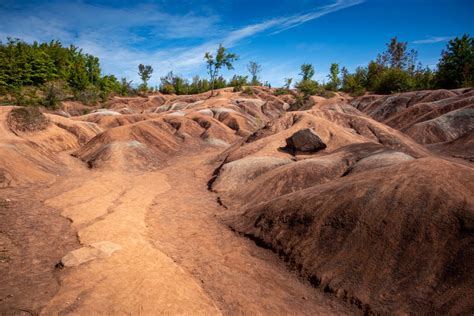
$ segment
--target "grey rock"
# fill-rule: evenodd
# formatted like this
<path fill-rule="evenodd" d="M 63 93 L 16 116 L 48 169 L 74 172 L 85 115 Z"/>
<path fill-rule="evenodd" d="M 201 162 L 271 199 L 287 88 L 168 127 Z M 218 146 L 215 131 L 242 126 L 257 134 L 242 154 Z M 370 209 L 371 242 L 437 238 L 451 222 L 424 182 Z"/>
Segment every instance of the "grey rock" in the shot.
<path fill-rule="evenodd" d="M 288 151 L 292 153 L 313 153 L 326 148 L 326 144 L 322 140 L 314 131 L 314 130 L 310 128 L 299 130 L 299 131 L 295 133 L 290 137 L 286 139 L 287 146 L 284 148 Z"/>

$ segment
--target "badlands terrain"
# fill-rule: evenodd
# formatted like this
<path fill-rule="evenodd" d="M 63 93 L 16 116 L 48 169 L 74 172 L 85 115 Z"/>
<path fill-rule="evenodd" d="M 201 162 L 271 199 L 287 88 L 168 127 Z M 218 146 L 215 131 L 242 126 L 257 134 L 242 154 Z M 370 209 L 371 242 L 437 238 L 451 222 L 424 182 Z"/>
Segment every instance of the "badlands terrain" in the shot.
<path fill-rule="evenodd" d="M 65 102 L 58 112 L 30 113 L 11 106 L 0 106 L 0 309 L 1 315 L 101 314 L 270 315 L 365 314 L 470 314 L 474 313 L 474 89 L 422 91 L 385 96 L 371 95 L 355 98 L 338 94 L 330 99 L 311 97 L 312 106 L 303 111 L 289 111 L 292 95 L 275 96 L 272 89 L 254 87 L 252 96 L 221 89 L 215 95 L 171 96 L 159 95 L 114 99 L 93 109 L 76 102 Z"/>

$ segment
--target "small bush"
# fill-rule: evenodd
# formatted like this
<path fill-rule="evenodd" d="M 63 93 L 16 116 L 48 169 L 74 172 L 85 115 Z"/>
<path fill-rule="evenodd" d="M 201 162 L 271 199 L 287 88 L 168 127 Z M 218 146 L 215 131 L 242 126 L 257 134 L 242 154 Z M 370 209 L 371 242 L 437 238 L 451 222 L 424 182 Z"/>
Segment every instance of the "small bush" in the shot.
<path fill-rule="evenodd" d="M 21 106 L 37 106 L 42 105 L 42 101 L 41 92 L 38 88 L 34 87 L 20 87 L 13 90 L 13 95 L 15 102 L 16 105 Z"/>
<path fill-rule="evenodd" d="M 254 92 L 252 88 L 251 87 L 247 87 L 243 90 L 242 94 L 249 95 L 249 96 L 253 96 L 254 94 Z"/>
<path fill-rule="evenodd" d="M 376 92 L 383 94 L 389 94 L 399 92 L 407 91 L 411 90 L 413 86 L 413 82 L 410 74 L 403 70 L 395 68 L 385 70 L 376 85 Z"/>
<path fill-rule="evenodd" d="M 84 90 L 75 92 L 75 99 L 87 105 L 95 105 L 102 99 L 101 97 L 100 90 L 92 86 L 90 86 Z"/>
<path fill-rule="evenodd" d="M 8 118 L 8 124 L 12 130 L 23 131 L 36 131 L 44 129 L 48 126 L 49 122 L 48 118 L 36 107 L 19 107 L 14 109 L 10 111 Z"/>
<path fill-rule="evenodd" d="M 289 89 L 285 88 L 279 88 L 275 90 L 274 95 L 277 96 L 282 95 L 291 94 L 291 91 Z"/>
<path fill-rule="evenodd" d="M 297 111 L 303 109 L 305 105 L 309 98 L 299 94 L 295 94 L 295 100 L 290 106 L 288 110 L 291 111 Z"/>
<path fill-rule="evenodd" d="M 320 92 L 320 88 L 318 83 L 316 81 L 309 79 L 305 80 L 303 80 L 299 82 L 296 86 L 297 89 L 306 96 L 315 95 L 319 92 Z"/>
<path fill-rule="evenodd" d="M 160 87 L 160 92 L 164 94 L 175 94 L 175 90 L 173 86 L 174 85 L 169 84 L 165 84 Z"/>
<path fill-rule="evenodd" d="M 60 81 L 55 81 L 57 82 L 49 82 L 45 84 L 44 89 L 44 97 L 42 101 L 42 105 L 48 108 L 54 109 L 58 109 L 57 108 L 61 101 L 65 99 L 67 94 L 66 88 L 64 83 Z"/>
<path fill-rule="evenodd" d="M 358 86 L 360 87 L 357 87 L 354 91 L 350 92 L 350 95 L 353 97 L 357 97 L 362 96 L 366 93 L 366 89 L 364 87 Z"/>
<path fill-rule="evenodd" d="M 323 91 L 319 93 L 319 96 L 323 97 L 327 99 L 329 99 L 335 97 L 336 95 L 333 91 L 325 90 L 323 90 Z"/>
<path fill-rule="evenodd" d="M 230 81 L 229 80 L 228 86 L 234 88 L 233 91 L 235 92 L 239 92 L 243 90 L 243 86 L 247 85 L 248 83 L 247 84 L 248 77 L 246 76 L 234 75 Z"/>

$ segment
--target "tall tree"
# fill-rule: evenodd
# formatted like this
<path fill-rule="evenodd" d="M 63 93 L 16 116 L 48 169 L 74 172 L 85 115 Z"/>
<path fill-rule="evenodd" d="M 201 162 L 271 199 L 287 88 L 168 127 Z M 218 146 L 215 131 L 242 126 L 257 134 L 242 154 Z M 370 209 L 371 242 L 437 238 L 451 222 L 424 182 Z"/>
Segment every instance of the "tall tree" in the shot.
<path fill-rule="evenodd" d="M 306 64 L 306 63 L 301 65 L 300 70 L 301 70 L 300 74 L 302 77 L 302 81 L 311 80 L 312 77 L 314 76 L 315 72 L 314 68 L 312 64 Z"/>
<path fill-rule="evenodd" d="M 333 91 L 337 91 L 339 87 L 340 83 L 339 74 L 339 64 L 337 63 L 332 63 L 330 67 L 330 74 L 328 75 L 329 81 L 330 79 L 329 86 Z"/>
<path fill-rule="evenodd" d="M 139 64 L 138 68 L 139 72 L 138 73 L 142 81 L 145 88 L 147 87 L 147 83 L 149 79 L 150 79 L 153 72 L 153 70 L 152 66 L 148 65 Z"/>
<path fill-rule="evenodd" d="M 207 70 L 210 77 L 211 85 L 211 96 L 215 95 L 214 94 L 214 89 L 216 82 L 217 77 L 218 79 L 220 69 L 225 66 L 229 70 L 235 69 L 234 68 L 232 63 L 238 59 L 238 57 L 236 54 L 228 52 L 226 48 L 219 44 L 215 58 L 210 52 L 206 52 L 204 58 L 206 61 Z"/>
<path fill-rule="evenodd" d="M 257 62 L 251 61 L 250 61 L 247 66 L 247 69 L 251 75 L 251 85 L 261 85 L 260 80 L 259 82 L 258 75 L 260 74 L 261 70 L 261 64 L 260 66 Z"/>
<path fill-rule="evenodd" d="M 443 50 L 441 58 L 438 64 L 438 72 L 437 77 L 438 85 L 443 88 L 455 88 L 465 86 L 470 86 L 474 85 L 474 38 L 466 34 L 461 37 L 462 38 L 457 37 L 448 43 L 446 50 Z"/>
<path fill-rule="evenodd" d="M 417 51 L 413 49 L 408 51 L 408 46 L 407 42 L 399 42 L 396 36 L 387 44 L 387 50 L 381 54 L 378 55 L 377 59 L 377 63 L 381 64 L 388 68 L 394 68 L 403 70 L 407 70 L 411 72 L 415 70 L 417 55 Z"/>
<path fill-rule="evenodd" d="M 99 60 L 97 57 L 90 55 L 86 55 L 85 57 L 86 59 L 85 64 L 86 70 L 88 74 L 89 82 L 94 85 L 98 83 L 100 79 L 101 74 L 100 63 L 99 65 Z"/>

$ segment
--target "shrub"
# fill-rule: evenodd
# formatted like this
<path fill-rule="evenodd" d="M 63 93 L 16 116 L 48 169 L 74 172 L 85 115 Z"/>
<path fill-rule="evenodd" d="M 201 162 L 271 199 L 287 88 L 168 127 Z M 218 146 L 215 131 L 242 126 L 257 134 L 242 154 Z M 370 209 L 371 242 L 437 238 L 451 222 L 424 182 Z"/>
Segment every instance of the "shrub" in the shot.
<path fill-rule="evenodd" d="M 164 84 L 166 85 L 161 85 L 160 88 L 160 92 L 164 94 L 175 94 L 175 90 L 173 86 L 174 85 L 168 84 Z"/>
<path fill-rule="evenodd" d="M 231 87 L 234 87 L 233 91 L 235 92 L 239 92 L 242 91 L 243 87 L 243 86 L 247 85 L 247 81 L 248 77 L 246 76 L 244 76 L 234 75 L 230 81 L 228 85 Z"/>
<path fill-rule="evenodd" d="M 353 97 L 358 97 L 364 95 L 366 93 L 366 89 L 364 87 L 360 86 L 358 87 L 353 91 L 349 94 Z"/>
<path fill-rule="evenodd" d="M 336 93 L 332 92 L 334 91 L 327 90 L 323 90 L 323 91 L 319 93 L 319 96 L 323 97 L 328 99 L 336 96 Z"/>
<path fill-rule="evenodd" d="M 295 94 L 295 99 L 294 101 L 290 106 L 288 110 L 291 111 L 297 111 L 303 109 L 305 105 L 308 100 L 309 99 L 299 94 Z"/>
<path fill-rule="evenodd" d="M 12 109 L 10 112 L 7 120 L 9 125 L 12 130 L 23 131 L 35 131 L 44 129 L 48 126 L 49 122 L 48 118 L 36 107 L 21 107 Z"/>
<path fill-rule="evenodd" d="M 384 71 L 379 81 L 376 85 L 376 92 L 383 94 L 389 94 L 399 92 L 407 91 L 411 90 L 413 86 L 413 82 L 411 77 L 409 73 L 403 70 L 396 68 L 392 68 Z"/>
<path fill-rule="evenodd" d="M 251 87 L 247 87 L 243 90 L 242 94 L 249 95 L 249 96 L 253 96 L 254 94 L 254 92 L 252 88 Z"/>
<path fill-rule="evenodd" d="M 303 80 L 298 83 L 297 82 L 296 88 L 302 93 L 306 96 L 315 95 L 320 91 L 319 85 L 316 81 L 309 79 L 306 80 Z"/>
<path fill-rule="evenodd" d="M 360 79 L 356 76 L 354 74 L 350 74 L 345 77 L 343 81 L 343 91 L 344 91 L 351 94 L 352 95 L 361 95 L 365 93 L 365 89 L 362 82 L 360 82 Z"/>
<path fill-rule="evenodd" d="M 90 105 L 96 105 L 100 99 L 100 91 L 96 88 L 93 86 L 89 86 L 89 87 L 83 90 L 79 91 L 75 91 L 74 95 L 75 99 L 85 104 Z"/>
<path fill-rule="evenodd" d="M 56 81 L 52 82 L 45 83 L 44 90 L 44 97 L 42 101 L 42 105 L 48 108 L 57 109 L 57 108 L 61 101 L 65 99 L 67 95 L 67 90 L 64 82 L 60 81 Z"/>
<path fill-rule="evenodd" d="M 148 86 L 146 85 L 148 84 L 143 83 L 139 85 L 138 88 L 138 92 L 141 94 L 146 94 L 149 90 Z"/>
<path fill-rule="evenodd" d="M 277 96 L 282 95 L 291 94 L 291 91 L 289 89 L 285 88 L 279 88 L 275 90 L 274 95 Z"/>
<path fill-rule="evenodd" d="M 38 106 L 42 105 L 42 97 L 41 92 L 38 88 L 30 86 L 28 87 L 19 87 L 14 89 L 13 92 L 13 96 L 15 100 L 15 104 L 19 106 Z"/>

